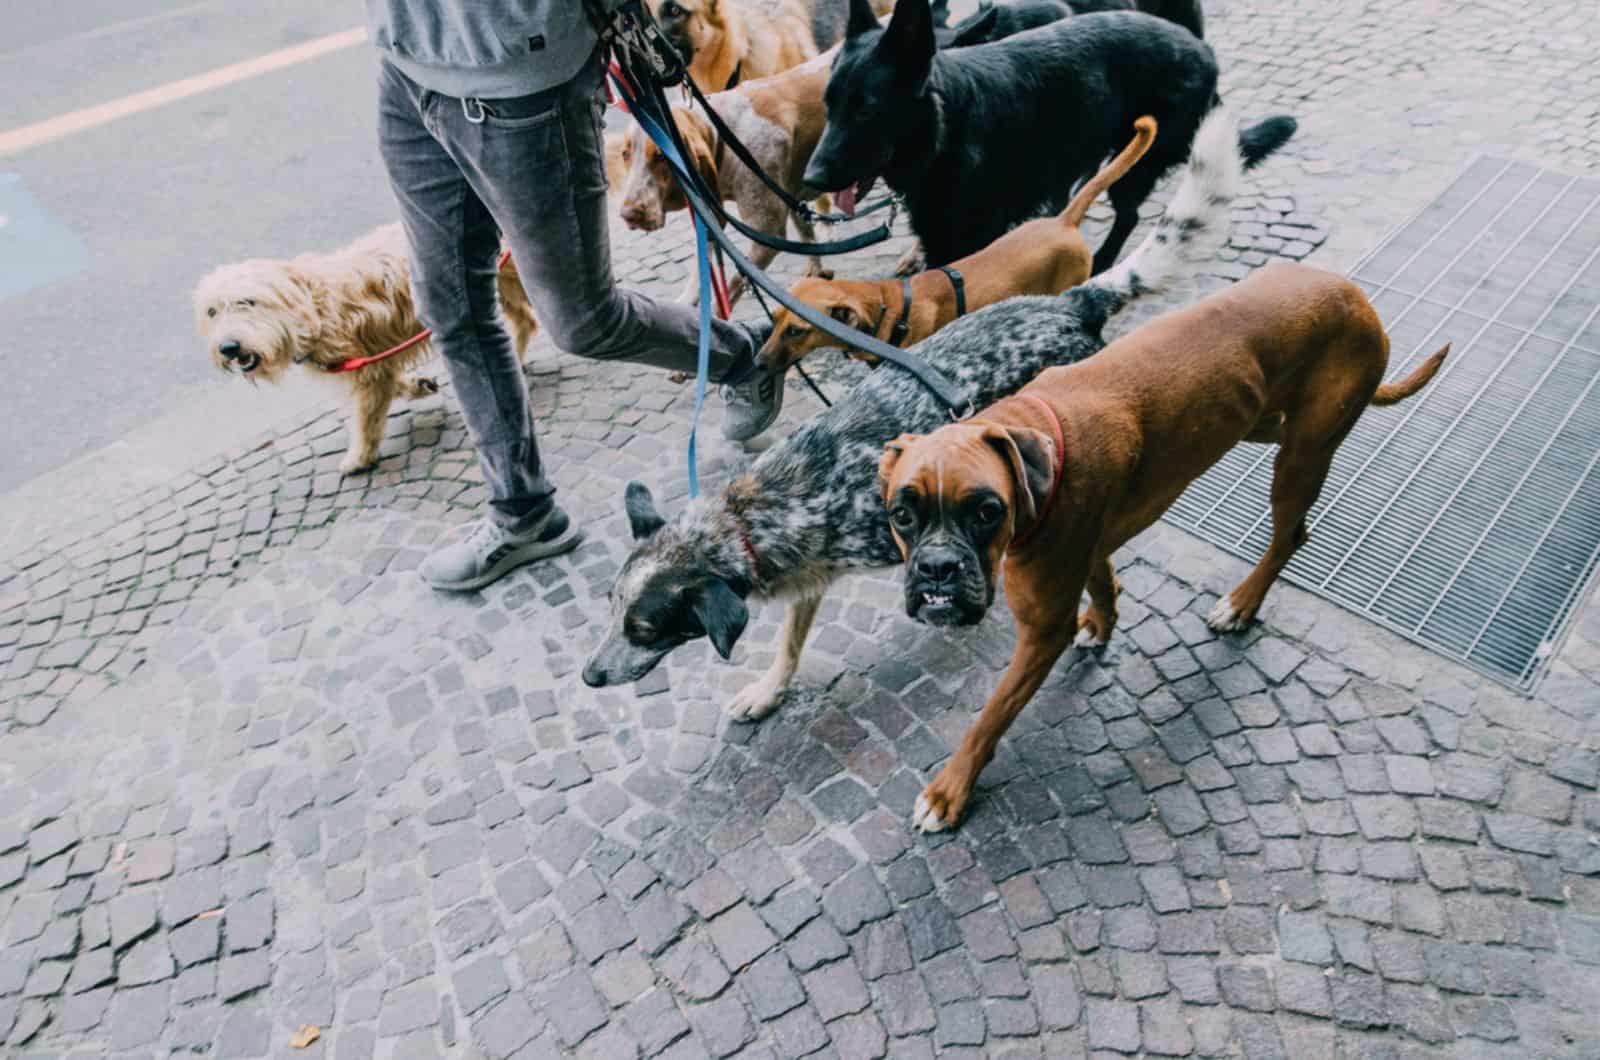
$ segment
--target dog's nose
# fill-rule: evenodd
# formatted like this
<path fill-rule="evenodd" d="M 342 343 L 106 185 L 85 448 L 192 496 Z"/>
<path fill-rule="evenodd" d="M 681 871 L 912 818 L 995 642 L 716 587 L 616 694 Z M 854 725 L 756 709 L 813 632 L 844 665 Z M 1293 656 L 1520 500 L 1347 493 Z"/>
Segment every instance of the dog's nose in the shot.
<path fill-rule="evenodd" d="M 960 558 L 948 553 L 925 553 L 918 556 L 915 562 L 915 569 L 922 578 L 935 583 L 943 583 L 954 579 L 960 568 Z"/>
<path fill-rule="evenodd" d="M 596 667 L 592 662 L 585 666 L 580 677 L 585 685 L 591 688 L 601 688 L 607 684 L 604 672 Z"/>
<path fill-rule="evenodd" d="M 241 345 L 238 341 L 232 340 L 227 340 L 218 344 L 218 352 L 224 357 L 230 360 L 240 358 L 242 351 Z"/>

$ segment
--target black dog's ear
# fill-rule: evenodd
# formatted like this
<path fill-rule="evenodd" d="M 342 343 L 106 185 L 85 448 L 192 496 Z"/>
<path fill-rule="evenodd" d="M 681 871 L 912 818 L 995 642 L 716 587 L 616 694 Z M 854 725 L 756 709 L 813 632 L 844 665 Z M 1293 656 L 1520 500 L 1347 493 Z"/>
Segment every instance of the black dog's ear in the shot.
<path fill-rule="evenodd" d="M 730 658 L 734 645 L 745 629 L 748 619 L 748 609 L 743 600 L 722 579 L 712 578 L 694 594 L 694 612 L 719 655 L 726 660 Z"/>
<path fill-rule="evenodd" d="M 641 482 L 633 481 L 627 484 L 625 491 L 625 510 L 628 518 L 633 539 L 639 541 L 651 536 L 665 525 L 665 521 L 655 507 L 652 494 Z"/>
<path fill-rule="evenodd" d="M 855 36 L 868 31 L 879 28 L 877 17 L 872 7 L 871 0 L 851 0 L 847 28 L 847 36 Z"/>
<path fill-rule="evenodd" d="M 899 66 L 901 70 L 919 77 L 926 76 L 936 49 L 933 22 L 928 0 L 898 0 L 880 46 L 884 55 Z"/>
<path fill-rule="evenodd" d="M 945 47 L 965 47 L 988 42 L 999 15 L 999 8 L 990 5 L 971 16 L 952 28 L 952 34 Z"/>

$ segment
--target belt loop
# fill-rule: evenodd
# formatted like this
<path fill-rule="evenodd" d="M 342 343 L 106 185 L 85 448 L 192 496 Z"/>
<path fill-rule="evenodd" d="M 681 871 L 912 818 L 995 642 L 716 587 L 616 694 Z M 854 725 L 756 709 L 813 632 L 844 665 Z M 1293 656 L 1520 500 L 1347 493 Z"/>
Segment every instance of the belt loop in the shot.
<path fill-rule="evenodd" d="M 485 119 L 485 108 L 481 100 L 474 98 L 462 98 L 463 111 L 467 121 L 473 124 L 482 124 Z"/>

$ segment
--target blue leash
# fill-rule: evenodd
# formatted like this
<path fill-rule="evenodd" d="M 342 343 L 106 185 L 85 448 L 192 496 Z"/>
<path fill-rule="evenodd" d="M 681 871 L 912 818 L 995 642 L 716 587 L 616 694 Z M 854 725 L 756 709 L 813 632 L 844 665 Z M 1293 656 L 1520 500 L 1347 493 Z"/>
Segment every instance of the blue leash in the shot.
<path fill-rule="evenodd" d="M 709 345 L 711 330 L 711 264 L 704 223 L 696 211 L 690 210 L 695 230 L 696 254 L 700 278 L 699 326 L 695 388 L 695 399 L 687 448 L 688 474 L 688 492 L 691 500 L 699 495 L 699 483 L 697 469 L 697 427 L 708 389 L 709 375 Z M 612 78 L 618 92 L 627 104 L 629 112 L 676 170 L 687 173 L 687 167 L 672 140 L 648 115 L 644 114 L 625 85 Z"/>

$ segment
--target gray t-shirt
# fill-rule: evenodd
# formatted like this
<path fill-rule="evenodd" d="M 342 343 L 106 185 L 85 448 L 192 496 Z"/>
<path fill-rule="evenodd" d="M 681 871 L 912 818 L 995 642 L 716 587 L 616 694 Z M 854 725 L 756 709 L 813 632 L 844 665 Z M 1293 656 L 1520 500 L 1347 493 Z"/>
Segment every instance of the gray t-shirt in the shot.
<path fill-rule="evenodd" d="M 448 96 L 493 99 L 529 95 L 572 80 L 598 43 L 584 0 L 366 0 L 369 38 L 402 73 L 423 87 Z"/>

